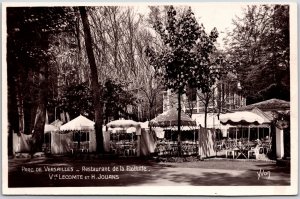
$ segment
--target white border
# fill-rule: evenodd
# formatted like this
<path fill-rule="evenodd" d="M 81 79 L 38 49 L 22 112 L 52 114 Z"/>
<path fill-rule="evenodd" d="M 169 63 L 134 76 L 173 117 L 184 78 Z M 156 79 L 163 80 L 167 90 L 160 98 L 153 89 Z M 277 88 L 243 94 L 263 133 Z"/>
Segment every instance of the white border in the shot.
<path fill-rule="evenodd" d="M 50 3 L 40 2 L 28 2 L 24 3 L 16 2 L 3 2 L 2 5 L 2 88 L 2 163 L 2 192 L 6 195 L 66 195 L 119 195 L 230 195 L 234 196 L 239 195 L 294 195 L 298 193 L 298 105 L 298 98 L 297 43 L 297 4 L 294 2 L 243 2 L 233 2 L 199 3 L 191 2 L 187 3 L 183 2 L 165 2 L 153 3 L 129 2 L 125 3 L 113 2 L 112 3 L 102 2 L 97 3 L 91 2 L 54 2 Z M 79 6 L 122 5 L 126 6 L 135 5 L 166 5 L 170 4 L 177 5 L 190 5 L 194 6 L 198 5 L 215 4 L 239 4 L 243 5 L 260 4 L 290 4 L 290 42 L 291 46 L 290 61 L 290 82 L 291 104 L 291 154 L 292 158 L 291 165 L 291 186 L 153 186 L 109 187 L 64 187 L 54 188 L 50 187 L 44 188 L 8 188 L 8 166 L 7 143 L 7 92 L 7 76 L 6 53 L 6 7 L 31 6 Z"/>

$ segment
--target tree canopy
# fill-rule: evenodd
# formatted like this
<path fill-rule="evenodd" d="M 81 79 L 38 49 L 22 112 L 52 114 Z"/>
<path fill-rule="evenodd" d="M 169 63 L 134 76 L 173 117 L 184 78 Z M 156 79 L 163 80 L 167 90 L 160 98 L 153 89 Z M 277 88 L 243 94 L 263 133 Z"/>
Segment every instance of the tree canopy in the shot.
<path fill-rule="evenodd" d="M 258 6 L 255 5 L 249 6 L 244 10 L 243 16 L 237 18 L 233 21 L 234 25 L 233 31 L 228 34 L 227 43 L 227 51 L 230 55 L 232 60 L 239 63 L 236 69 L 238 73 L 238 77 L 241 83 L 243 89 L 243 93 L 247 98 L 247 103 L 252 103 L 273 98 L 277 98 L 286 100 L 290 99 L 289 93 L 290 85 L 289 75 L 290 67 L 289 56 L 290 58 L 289 35 L 289 6 L 285 5 L 264 5 Z"/>
<path fill-rule="evenodd" d="M 156 70 L 158 76 L 162 76 L 165 84 L 167 88 L 171 89 L 177 93 L 182 93 L 187 85 L 206 91 L 210 89 L 211 85 L 207 84 L 208 80 L 215 78 L 211 72 L 212 65 L 210 61 L 210 55 L 215 49 L 214 43 L 218 35 L 217 30 L 213 29 L 209 35 L 206 34 L 203 25 L 199 25 L 192 11 L 189 7 L 180 18 L 176 16 L 176 11 L 173 6 L 170 6 L 167 15 L 167 21 L 165 25 L 160 21 L 156 21 L 154 28 L 162 38 L 164 45 L 164 49 L 160 52 L 154 51 L 150 46 L 147 50 L 147 53 L 150 58 L 150 62 Z"/>

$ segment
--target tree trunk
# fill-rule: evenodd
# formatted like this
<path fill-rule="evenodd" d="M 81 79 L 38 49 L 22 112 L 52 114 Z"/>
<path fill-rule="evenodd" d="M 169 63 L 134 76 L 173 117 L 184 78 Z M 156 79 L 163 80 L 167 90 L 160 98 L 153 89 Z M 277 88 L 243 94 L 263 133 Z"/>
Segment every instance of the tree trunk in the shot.
<path fill-rule="evenodd" d="M 96 149 L 97 153 L 104 153 L 103 132 L 102 133 L 103 115 L 103 103 L 100 98 L 100 97 L 102 93 L 102 88 L 98 81 L 97 67 L 96 64 L 92 45 L 92 41 L 91 32 L 90 28 L 87 14 L 86 9 L 85 7 L 79 7 L 81 17 L 83 25 L 84 31 L 84 36 L 86 49 L 90 67 L 91 77 L 91 84 L 93 95 L 93 99 L 95 114 L 95 121 L 96 141 L 96 145 L 97 145 Z"/>
<path fill-rule="evenodd" d="M 204 115 L 205 113 L 204 117 L 205 115 L 204 120 L 204 127 L 206 130 L 207 126 L 207 115 L 208 111 L 209 101 L 210 98 L 209 93 L 205 93 L 206 95 L 204 106 Z"/>
<path fill-rule="evenodd" d="M 271 153 L 270 158 L 276 160 L 277 157 L 276 152 L 277 148 L 276 150 L 276 123 L 274 120 L 271 124 L 271 144 L 272 148 L 271 149 Z"/>
<path fill-rule="evenodd" d="M 204 127 L 206 130 L 207 126 L 207 111 L 208 107 L 205 103 L 205 106 L 204 115 L 205 113 L 204 117 L 205 115 L 204 120 Z"/>
<path fill-rule="evenodd" d="M 46 111 L 48 88 L 48 83 L 47 70 L 48 68 L 46 63 L 45 63 L 40 66 L 39 75 L 39 92 L 38 96 L 37 109 L 36 111 L 34 125 L 32 135 L 31 151 L 33 155 L 33 153 L 42 151 L 43 138 L 44 132 L 44 128 L 46 117 Z"/>
<path fill-rule="evenodd" d="M 13 75 L 8 72 L 7 93 L 8 113 L 8 155 L 13 155 L 13 136 L 14 132 L 18 132 L 18 119 L 17 121 L 18 115 L 18 111 L 16 93 L 16 87 Z"/>
<path fill-rule="evenodd" d="M 178 94 L 178 153 L 180 157 L 182 155 L 181 151 L 182 147 L 181 142 L 181 127 L 180 129 L 181 125 L 181 91 L 179 91 Z"/>
<path fill-rule="evenodd" d="M 19 76 L 15 81 L 16 89 L 16 98 L 18 113 L 18 118 L 19 122 L 18 125 L 19 129 L 18 130 L 18 134 L 20 133 L 24 133 L 24 115 L 23 98 L 23 94 L 21 90 L 21 85 L 20 87 L 21 81 Z"/>

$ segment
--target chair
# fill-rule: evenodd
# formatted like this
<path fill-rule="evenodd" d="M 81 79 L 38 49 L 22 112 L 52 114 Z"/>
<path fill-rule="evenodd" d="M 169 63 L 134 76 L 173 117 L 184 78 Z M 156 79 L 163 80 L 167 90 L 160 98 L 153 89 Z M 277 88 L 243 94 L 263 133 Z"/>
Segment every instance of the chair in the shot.
<path fill-rule="evenodd" d="M 259 147 L 257 146 L 255 147 L 251 147 L 251 148 L 248 152 L 248 158 L 249 160 L 251 156 L 255 156 L 256 160 L 257 158 L 259 155 L 259 154 L 263 153 L 263 147 Z"/>
<path fill-rule="evenodd" d="M 78 142 L 73 142 L 72 146 L 70 150 L 73 155 L 76 151 L 77 153 L 78 147 Z"/>
<path fill-rule="evenodd" d="M 263 153 L 266 154 L 268 154 L 271 150 L 271 142 L 264 142 L 262 145 L 263 149 Z"/>
<path fill-rule="evenodd" d="M 127 148 L 125 150 L 125 156 L 130 156 L 130 150 L 131 149 Z"/>
<path fill-rule="evenodd" d="M 234 160 L 235 156 L 236 150 L 232 149 L 229 149 L 225 150 L 226 159 L 227 157 L 228 159 L 228 155 L 233 157 Z"/>

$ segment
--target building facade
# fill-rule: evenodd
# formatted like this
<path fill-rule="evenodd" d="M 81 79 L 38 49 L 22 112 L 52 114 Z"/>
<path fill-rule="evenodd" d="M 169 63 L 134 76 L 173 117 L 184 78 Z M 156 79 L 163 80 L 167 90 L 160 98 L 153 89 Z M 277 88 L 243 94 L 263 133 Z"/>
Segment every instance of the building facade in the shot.
<path fill-rule="evenodd" d="M 181 97 L 182 104 L 181 102 L 182 109 L 185 113 L 191 116 L 194 114 L 199 114 L 204 113 L 205 109 L 205 104 L 207 104 L 208 113 L 224 113 L 229 111 L 234 110 L 246 105 L 246 99 L 242 95 L 242 89 L 239 82 L 234 74 L 228 74 L 224 79 L 220 80 L 211 88 L 211 92 L 207 94 L 203 94 L 201 91 L 194 89 L 187 89 L 185 95 L 184 93 Z M 163 91 L 163 111 L 166 111 L 173 107 L 178 107 L 178 98 L 177 94 L 171 92 L 171 90 Z"/>

